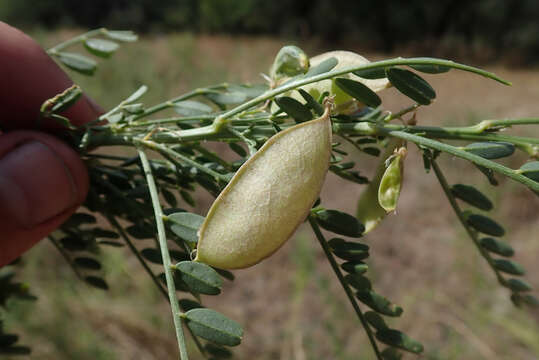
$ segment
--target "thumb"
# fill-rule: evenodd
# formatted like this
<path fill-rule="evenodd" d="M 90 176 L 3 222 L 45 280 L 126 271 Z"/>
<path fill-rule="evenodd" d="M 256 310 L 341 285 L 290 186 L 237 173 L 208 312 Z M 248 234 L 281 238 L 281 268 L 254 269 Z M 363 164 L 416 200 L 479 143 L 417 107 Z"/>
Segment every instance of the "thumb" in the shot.
<path fill-rule="evenodd" d="M 85 166 L 77 154 L 65 144 L 53 137 L 42 133 L 30 131 L 14 131 L 0 134 L 0 231 L 0 267 L 12 261 L 64 222 L 84 200 L 88 189 L 88 176 Z"/>

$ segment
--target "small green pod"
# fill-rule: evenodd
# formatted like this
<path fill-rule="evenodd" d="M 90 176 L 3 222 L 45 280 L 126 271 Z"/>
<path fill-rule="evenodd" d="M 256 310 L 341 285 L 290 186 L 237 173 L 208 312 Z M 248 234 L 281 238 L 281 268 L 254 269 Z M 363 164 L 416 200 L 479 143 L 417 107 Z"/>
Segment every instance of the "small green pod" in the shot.
<path fill-rule="evenodd" d="M 304 221 L 321 190 L 328 169 L 331 152 L 331 136 L 330 107 L 326 106 L 324 113 L 320 118 L 299 124 L 280 132 L 272 137 L 248 160 L 241 167 L 212 205 L 200 229 L 196 260 L 221 269 L 230 269 L 243 268 L 256 264 L 273 253 L 291 237 L 299 225 Z"/>
<path fill-rule="evenodd" d="M 383 219 L 387 213 L 385 209 L 379 204 L 378 195 L 381 182 L 386 169 L 385 162 L 393 155 L 395 150 L 404 144 L 401 139 L 392 138 L 387 145 L 384 153 L 374 176 L 367 187 L 362 193 L 358 202 L 356 216 L 360 222 L 364 225 L 365 229 L 364 234 L 369 232 L 375 228 Z"/>
<path fill-rule="evenodd" d="M 378 191 L 378 201 L 381 207 L 387 212 L 395 211 L 401 190 L 403 177 L 403 161 L 406 154 L 406 148 L 400 148 L 392 158 L 382 177 Z"/>

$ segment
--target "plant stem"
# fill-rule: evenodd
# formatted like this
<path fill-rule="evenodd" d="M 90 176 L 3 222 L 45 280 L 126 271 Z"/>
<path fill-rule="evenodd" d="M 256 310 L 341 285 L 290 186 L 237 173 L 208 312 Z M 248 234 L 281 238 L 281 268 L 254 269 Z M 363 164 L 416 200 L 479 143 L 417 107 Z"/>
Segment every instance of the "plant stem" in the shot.
<path fill-rule="evenodd" d="M 459 148 L 430 139 L 412 134 L 402 131 L 391 131 L 385 130 L 387 135 L 403 139 L 437 150 L 448 153 L 472 162 L 476 164 L 500 173 L 508 177 L 525 185 L 534 191 L 539 193 L 539 183 L 531 179 L 520 174 L 516 171 L 499 164 L 493 161 L 486 159 L 474 154 L 459 149 Z"/>
<path fill-rule="evenodd" d="M 229 179 L 224 175 L 216 172 L 179 153 L 172 150 L 160 144 L 156 143 L 152 141 L 144 140 L 139 140 L 138 142 L 148 148 L 177 159 L 184 162 L 213 177 L 218 180 L 228 182 Z"/>
<path fill-rule="evenodd" d="M 384 60 L 356 66 L 348 67 L 343 69 L 330 71 L 325 73 L 305 78 L 300 78 L 294 81 L 289 82 L 272 90 L 268 91 L 261 95 L 236 107 L 216 118 L 215 125 L 219 127 L 224 120 L 230 118 L 235 115 L 254 106 L 264 102 L 278 95 L 299 87 L 322 80 L 329 79 L 341 75 L 356 71 L 363 70 L 389 67 L 401 65 L 437 65 L 457 69 L 474 73 L 497 81 L 506 85 L 511 85 L 511 83 L 504 80 L 489 72 L 463 64 L 456 63 L 452 61 L 430 58 L 396 58 L 394 59 Z"/>
<path fill-rule="evenodd" d="M 244 142 L 248 149 L 250 157 L 254 155 L 257 151 L 256 146 L 255 148 L 256 142 L 251 139 L 247 138 L 242 132 L 235 129 L 231 126 L 228 126 L 228 131 L 229 131 L 237 137 L 243 142 Z"/>
<path fill-rule="evenodd" d="M 174 106 L 174 103 L 189 99 L 197 96 L 206 94 L 213 93 L 220 89 L 225 89 L 229 86 L 226 84 L 220 84 L 218 85 L 211 86 L 204 88 L 199 88 L 164 102 L 151 107 L 147 109 L 142 113 L 134 117 L 134 120 L 136 120 L 147 116 L 160 111 Z"/>
<path fill-rule="evenodd" d="M 506 281 L 500 273 L 495 267 L 492 261 L 490 254 L 480 245 L 476 230 L 471 229 L 466 220 L 465 216 L 462 212 L 456 200 L 451 191 L 451 189 L 445 177 L 437 163 L 434 159 L 430 159 L 434 172 L 447 198 L 457 217 L 469 236 L 470 237 L 482 256 L 487 262 L 491 268 L 494 272 L 500 284 L 505 285 Z"/>
<path fill-rule="evenodd" d="M 96 36 L 94 35 L 105 34 L 107 29 L 103 28 L 99 28 L 85 33 L 70 39 L 55 46 L 47 50 L 48 55 L 57 55 L 58 52 L 70 46 L 86 40 L 91 37 Z"/>
<path fill-rule="evenodd" d="M 330 264 L 354 309 L 360 321 L 366 332 L 377 359 L 382 360 L 382 358 L 373 334 L 359 306 L 356 301 L 353 293 L 346 281 L 322 233 L 315 218 L 309 215 L 308 220 L 312 228 L 314 233 L 322 248 Z"/>
<path fill-rule="evenodd" d="M 416 103 L 408 107 L 403 109 L 396 113 L 387 115 L 383 120 L 384 122 L 388 122 L 394 119 L 397 119 L 406 114 L 413 111 L 417 110 L 421 105 Z"/>
<path fill-rule="evenodd" d="M 113 216 L 107 214 L 107 219 L 109 222 L 116 230 L 124 240 L 130 249 L 144 269 L 151 278 L 154 283 L 160 292 L 164 297 L 166 301 L 170 303 L 170 300 L 167 291 L 162 284 L 154 274 L 144 259 L 143 259 L 138 250 L 134 245 L 121 226 Z M 190 328 L 187 328 L 192 338 L 195 343 L 201 354 L 205 355 L 205 351 L 202 345 L 199 340 L 192 332 Z M 180 310 L 184 312 L 184 310 L 179 303 Z"/>
<path fill-rule="evenodd" d="M 174 322 L 181 360 L 188 360 L 188 356 L 182 326 L 182 321 L 180 317 L 180 312 L 179 303 L 176 294 L 176 290 L 172 270 L 172 266 L 167 244 L 166 234 L 163 219 L 163 214 L 156 185 L 152 173 L 150 164 L 146 155 L 141 148 L 137 149 L 145 172 L 154 210 L 159 242 L 163 263 L 169 298 Z"/>

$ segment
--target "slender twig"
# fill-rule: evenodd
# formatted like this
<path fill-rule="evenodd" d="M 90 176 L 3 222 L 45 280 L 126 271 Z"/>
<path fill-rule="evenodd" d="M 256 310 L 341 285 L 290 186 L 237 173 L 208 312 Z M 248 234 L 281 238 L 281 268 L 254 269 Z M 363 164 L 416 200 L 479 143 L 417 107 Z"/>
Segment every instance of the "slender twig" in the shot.
<path fill-rule="evenodd" d="M 144 269 L 150 277 L 158 289 L 160 293 L 164 296 L 165 300 L 170 303 L 170 300 L 167 291 L 163 286 L 163 285 L 155 275 L 146 262 L 142 257 L 140 253 L 123 229 L 116 219 L 111 215 L 107 214 L 106 218 L 109 222 L 116 230 L 124 240 L 130 249 Z M 204 348 L 199 339 L 192 333 L 191 329 L 187 327 L 187 329 L 189 332 L 199 351 L 204 355 L 206 353 Z M 185 309 L 179 304 L 181 311 L 185 311 Z"/>
<path fill-rule="evenodd" d="M 256 147 L 255 146 L 256 142 L 246 137 L 243 133 L 243 132 L 237 130 L 233 127 L 232 126 L 228 126 L 228 131 L 229 131 L 236 136 L 243 142 L 245 143 L 249 151 L 249 156 L 253 156 L 257 151 Z"/>
<path fill-rule="evenodd" d="M 360 321 L 366 332 L 377 359 L 382 360 L 382 357 L 373 334 L 356 300 L 352 291 L 346 281 L 325 239 L 315 218 L 310 215 L 308 219 L 314 233 L 322 248 L 330 264 L 355 311 Z"/>
<path fill-rule="evenodd" d="M 85 33 L 78 36 L 72 38 L 53 47 L 47 50 L 48 55 L 57 55 L 58 52 L 70 46 L 84 41 L 91 37 L 102 34 L 106 34 L 107 29 L 103 28 L 99 28 Z"/>
<path fill-rule="evenodd" d="M 101 154 L 90 153 L 86 153 L 85 156 L 85 157 L 89 158 L 102 159 L 108 160 L 123 161 L 123 162 L 128 160 L 131 158 L 129 157 L 113 155 Z"/>
<path fill-rule="evenodd" d="M 163 263 L 168 292 L 176 333 L 177 340 L 180 352 L 180 360 L 188 360 L 188 356 L 182 326 L 181 314 L 178 300 L 176 295 L 176 291 L 172 269 L 171 259 L 168 250 L 166 235 L 163 219 L 163 214 L 156 185 L 153 177 L 149 161 L 143 150 L 139 148 L 138 151 L 146 177 L 152 201 L 152 205 L 154 209 L 156 225 L 157 225 L 158 237 Z"/>
<path fill-rule="evenodd" d="M 225 89 L 229 86 L 226 84 L 219 84 L 203 88 L 199 88 L 191 91 L 187 93 L 176 97 L 164 102 L 151 107 L 147 109 L 142 113 L 134 117 L 134 121 L 135 120 L 142 118 L 155 113 L 174 106 L 176 105 L 174 103 L 186 100 L 201 95 L 209 94 L 214 93 L 221 89 Z"/>
<path fill-rule="evenodd" d="M 497 270 L 489 253 L 480 245 L 477 232 L 468 225 L 466 218 L 459 206 L 443 173 L 435 160 L 431 158 L 430 161 L 435 174 L 448 200 L 458 219 L 477 248 L 482 256 L 487 262 L 495 274 L 500 284 L 505 285 L 506 281 L 498 270 Z"/>
<path fill-rule="evenodd" d="M 457 69 L 474 73 L 497 81 L 506 85 L 511 85 L 511 83 L 504 80 L 489 72 L 463 64 L 456 63 L 452 61 L 430 58 L 397 58 L 374 62 L 357 66 L 347 67 L 343 69 L 329 71 L 325 73 L 310 77 L 304 78 L 289 82 L 272 90 L 268 91 L 261 95 L 232 109 L 215 119 L 214 125 L 218 127 L 223 125 L 226 121 L 225 120 L 247 109 L 264 102 L 278 95 L 299 87 L 322 80 L 324 80 L 356 71 L 390 67 L 401 65 L 437 65 Z"/>
<path fill-rule="evenodd" d="M 162 145 L 152 141 L 148 140 L 139 140 L 139 143 L 150 149 L 157 151 L 157 152 L 166 154 L 196 168 L 201 171 L 206 173 L 211 176 L 219 180 L 227 182 L 229 179 L 224 175 L 214 171 L 185 156 Z"/>
<path fill-rule="evenodd" d="M 396 113 L 392 113 L 387 115 L 383 119 L 384 122 L 389 122 L 394 119 L 398 119 L 402 117 L 404 115 L 410 112 L 417 110 L 421 105 L 416 103 L 408 107 L 403 109 Z"/>
<path fill-rule="evenodd" d="M 402 131 L 387 131 L 387 135 L 397 137 L 406 140 L 437 150 L 451 154 L 502 174 L 529 187 L 529 188 L 539 193 L 539 183 L 527 177 L 522 175 L 516 171 L 493 161 L 486 159 L 474 154 L 459 149 L 459 148 L 437 141 Z"/>

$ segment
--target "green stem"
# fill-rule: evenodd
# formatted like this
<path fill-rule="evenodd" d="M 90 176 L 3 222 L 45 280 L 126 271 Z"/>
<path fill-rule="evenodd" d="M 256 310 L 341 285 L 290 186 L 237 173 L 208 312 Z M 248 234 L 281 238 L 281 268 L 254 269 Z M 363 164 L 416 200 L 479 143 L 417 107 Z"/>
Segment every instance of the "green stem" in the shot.
<path fill-rule="evenodd" d="M 191 91 L 187 93 L 171 99 L 162 103 L 158 104 L 147 109 L 142 113 L 134 117 L 134 120 L 136 120 L 166 109 L 174 106 L 174 103 L 192 98 L 198 96 L 216 92 L 216 90 L 225 89 L 229 86 L 226 84 L 220 84 L 218 85 L 210 86 L 206 88 L 199 88 Z"/>
<path fill-rule="evenodd" d="M 222 113 L 214 113 L 210 115 L 187 116 L 181 117 L 182 116 L 159 119 L 134 122 L 128 126 L 131 128 L 138 127 L 145 127 L 155 125 L 161 125 L 183 123 L 198 122 L 202 120 L 213 120 Z M 230 120 L 231 123 L 236 124 L 251 124 L 257 122 L 266 122 L 271 121 L 275 119 L 286 119 L 289 115 L 274 115 L 268 114 L 261 116 L 256 116 L 245 118 L 235 118 Z"/>
<path fill-rule="evenodd" d="M 87 153 L 83 155 L 88 158 L 102 159 L 107 160 L 123 161 L 124 162 L 130 159 L 130 157 L 120 156 L 115 155 L 97 154 L 91 153 Z"/>
<path fill-rule="evenodd" d="M 477 68 L 447 60 L 428 58 L 396 58 L 393 59 L 374 62 L 357 66 L 348 67 L 338 70 L 334 70 L 314 76 L 306 78 L 300 78 L 297 80 L 289 82 L 272 90 L 268 91 L 261 95 L 236 107 L 216 118 L 214 124 L 218 127 L 223 125 L 226 119 L 230 118 L 235 115 L 254 106 L 264 102 L 278 95 L 299 87 L 322 80 L 328 79 L 355 71 L 389 67 L 401 65 L 437 65 L 457 69 L 474 73 L 497 81 L 508 86 L 512 84 L 498 77 L 494 74 Z"/>
<path fill-rule="evenodd" d="M 60 51 L 70 46 L 86 40 L 94 36 L 107 33 L 105 28 L 99 28 L 85 33 L 70 39 L 55 46 L 47 50 L 47 53 L 52 56 L 57 55 L 59 51 Z"/>
<path fill-rule="evenodd" d="M 314 233 L 322 248 L 330 264 L 354 309 L 360 321 L 366 332 L 377 359 L 382 360 L 382 358 L 373 334 L 356 300 L 352 291 L 348 285 L 325 239 L 315 218 L 309 215 L 308 220 L 312 228 Z"/>
<path fill-rule="evenodd" d="M 396 113 L 387 115 L 383 120 L 384 122 L 388 122 L 394 119 L 398 119 L 402 117 L 404 115 L 410 112 L 414 111 L 420 107 L 421 105 L 416 103 L 408 107 L 403 109 Z"/>
<path fill-rule="evenodd" d="M 167 118 L 150 120 L 142 121 L 137 121 L 130 124 L 130 128 L 137 127 L 146 127 L 154 125 L 161 125 L 170 124 L 185 123 L 194 121 L 207 120 L 213 120 L 219 114 L 212 114 L 210 115 L 184 116 L 171 117 Z"/>
<path fill-rule="evenodd" d="M 460 208 L 443 173 L 435 160 L 431 158 L 432 167 L 437 178 L 447 198 L 457 217 L 469 236 L 470 237 L 482 256 L 487 262 L 491 268 L 494 272 L 500 284 L 505 285 L 505 280 L 499 271 L 495 267 L 493 263 L 492 259 L 487 251 L 480 245 L 478 237 L 477 232 L 470 228 L 463 213 Z"/>
<path fill-rule="evenodd" d="M 256 146 L 255 148 L 256 142 L 246 137 L 243 133 L 243 132 L 237 130 L 233 127 L 232 126 L 228 126 L 228 131 L 235 135 L 237 137 L 243 142 L 245 143 L 249 151 L 249 156 L 253 156 L 257 151 Z"/>
<path fill-rule="evenodd" d="M 146 262 L 142 257 L 140 253 L 131 240 L 127 235 L 121 226 L 113 216 L 107 214 L 106 218 L 109 222 L 116 230 L 124 240 L 130 249 L 144 269 L 151 278 L 154 283 L 160 292 L 164 297 L 166 301 L 170 302 L 169 297 L 167 291 L 159 280 L 154 274 Z M 205 355 L 205 350 L 197 337 L 193 334 L 190 328 L 187 328 L 192 338 L 200 352 Z M 179 304 L 181 311 L 186 311 L 181 306 L 181 304 Z"/>
<path fill-rule="evenodd" d="M 150 149 L 177 159 L 194 167 L 203 172 L 204 172 L 218 180 L 226 182 L 229 180 L 227 176 L 216 172 L 183 155 L 168 148 L 167 147 L 149 140 L 136 140 L 141 144 Z"/>
<path fill-rule="evenodd" d="M 492 128 L 497 127 L 509 127 L 513 125 L 534 125 L 539 124 L 539 118 L 521 118 L 517 119 L 500 119 L 484 120 L 475 126 L 482 131 Z"/>
<path fill-rule="evenodd" d="M 333 128 L 334 132 L 341 133 L 363 135 L 383 135 L 384 131 L 406 131 L 412 133 L 421 133 L 424 137 L 470 140 L 477 140 L 486 139 L 496 141 L 504 141 L 522 144 L 535 144 L 539 145 L 539 139 L 537 138 L 502 135 L 488 132 L 484 132 L 488 127 L 488 123 L 493 123 L 497 124 L 502 123 L 514 125 L 531 124 L 531 122 L 526 122 L 530 119 L 513 119 L 509 120 L 486 120 L 474 125 L 466 127 L 447 127 L 425 126 L 416 126 L 392 124 L 387 124 L 381 125 L 364 121 L 352 123 L 334 123 Z M 539 118 L 533 124 L 539 124 Z"/>
<path fill-rule="evenodd" d="M 150 164 L 146 155 L 142 149 L 137 149 L 145 172 L 154 210 L 159 242 L 163 263 L 169 298 L 174 322 L 181 360 L 188 360 L 188 356 L 182 326 L 181 314 L 178 300 L 176 294 L 176 290 L 172 270 L 172 266 L 167 244 L 166 234 L 163 219 L 163 214 L 156 185 L 152 173 Z"/>
<path fill-rule="evenodd" d="M 499 164 L 493 161 L 485 159 L 472 153 L 461 150 L 459 148 L 420 136 L 401 131 L 395 131 L 385 130 L 386 135 L 392 136 L 416 143 L 423 146 L 451 154 L 469 161 L 502 174 L 525 185 L 534 191 L 539 193 L 539 183 L 531 179 L 520 174 L 516 171 Z"/>

